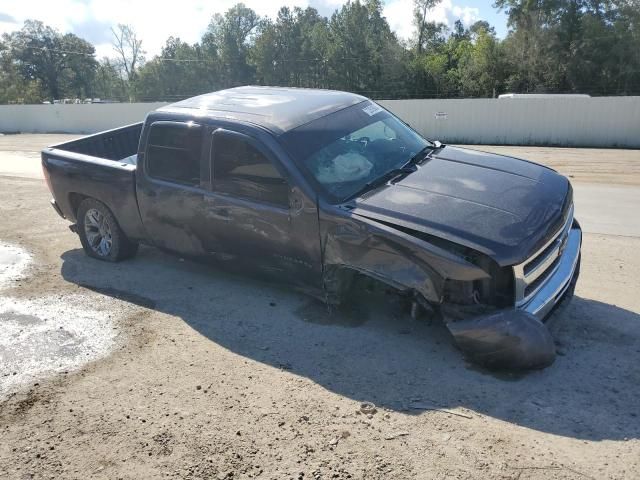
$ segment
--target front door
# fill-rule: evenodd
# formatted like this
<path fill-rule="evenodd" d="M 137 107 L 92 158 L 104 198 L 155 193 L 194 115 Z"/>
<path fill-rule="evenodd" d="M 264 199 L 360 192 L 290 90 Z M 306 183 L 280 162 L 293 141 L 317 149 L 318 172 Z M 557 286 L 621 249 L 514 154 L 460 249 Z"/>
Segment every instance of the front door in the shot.
<path fill-rule="evenodd" d="M 256 138 L 235 131 L 216 129 L 211 136 L 210 173 L 210 190 L 205 194 L 203 223 L 210 232 L 206 236 L 208 253 L 224 261 L 232 262 L 247 269 L 260 272 L 273 278 L 291 283 L 319 287 L 321 283 L 321 260 L 317 210 L 314 202 L 289 180 L 287 172 L 274 153 Z"/>

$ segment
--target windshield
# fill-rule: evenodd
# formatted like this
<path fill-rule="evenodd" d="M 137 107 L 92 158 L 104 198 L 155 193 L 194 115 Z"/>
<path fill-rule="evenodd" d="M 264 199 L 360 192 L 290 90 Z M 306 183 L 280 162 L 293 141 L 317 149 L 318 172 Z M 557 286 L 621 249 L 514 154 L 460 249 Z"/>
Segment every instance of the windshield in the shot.
<path fill-rule="evenodd" d="M 332 202 L 337 203 L 348 199 L 391 171 L 402 167 L 417 154 L 432 144 L 394 116 L 373 102 L 363 102 L 318 119 L 288 132 L 281 137 L 298 162 L 320 187 Z"/>

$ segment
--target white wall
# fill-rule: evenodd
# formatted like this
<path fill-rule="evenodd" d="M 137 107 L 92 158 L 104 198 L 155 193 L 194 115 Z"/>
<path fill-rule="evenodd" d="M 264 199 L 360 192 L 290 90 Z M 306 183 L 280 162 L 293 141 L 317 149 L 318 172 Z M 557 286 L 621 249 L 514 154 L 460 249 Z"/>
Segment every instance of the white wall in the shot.
<path fill-rule="evenodd" d="M 11 133 L 19 132 L 28 133 L 92 133 L 142 121 L 147 113 L 162 106 L 167 103 L 114 103 L 112 104 L 77 104 L 27 105 L 0 105 L 0 132 Z"/>
<path fill-rule="evenodd" d="M 640 148 L 640 97 L 600 97 L 596 98 L 491 99 L 391 100 L 379 102 L 411 125 L 426 137 L 450 143 L 473 144 L 553 145 L 585 147 L 617 147 Z"/>
<path fill-rule="evenodd" d="M 598 98 L 526 99 L 470 99 L 388 100 L 379 102 L 409 123 L 426 137 L 450 143 L 482 144 L 547 145 L 640 148 L 640 97 L 602 97 Z M 115 104 L 67 105 L 0 105 L 0 132 L 59 133 L 91 133 L 143 120 L 146 113 L 166 104 L 162 103 L 146 103 L 130 104 Z"/>

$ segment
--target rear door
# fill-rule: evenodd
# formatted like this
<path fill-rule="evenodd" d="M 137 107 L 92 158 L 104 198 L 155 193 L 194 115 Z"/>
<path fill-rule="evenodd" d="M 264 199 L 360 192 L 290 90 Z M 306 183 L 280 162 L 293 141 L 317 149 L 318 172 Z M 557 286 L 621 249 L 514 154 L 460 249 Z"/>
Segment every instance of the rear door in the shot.
<path fill-rule="evenodd" d="M 210 232 L 202 237 L 207 239 L 205 247 L 210 254 L 252 270 L 257 270 L 274 278 L 292 283 L 321 285 L 321 263 L 317 208 L 314 201 L 306 196 L 295 183 L 276 154 L 257 138 L 237 131 L 218 128 L 211 135 L 210 160 L 210 189 L 206 192 L 204 200 L 204 224 Z"/>
<path fill-rule="evenodd" d="M 203 166 L 204 130 L 203 126 L 190 122 L 157 121 L 151 124 L 148 134 L 146 147 L 142 159 L 138 158 L 137 195 L 139 208 L 148 239 L 157 247 L 189 255 L 197 255 L 205 252 L 198 231 L 201 220 L 201 213 L 204 191 L 202 180 L 202 169 L 208 170 L 208 166 Z"/>

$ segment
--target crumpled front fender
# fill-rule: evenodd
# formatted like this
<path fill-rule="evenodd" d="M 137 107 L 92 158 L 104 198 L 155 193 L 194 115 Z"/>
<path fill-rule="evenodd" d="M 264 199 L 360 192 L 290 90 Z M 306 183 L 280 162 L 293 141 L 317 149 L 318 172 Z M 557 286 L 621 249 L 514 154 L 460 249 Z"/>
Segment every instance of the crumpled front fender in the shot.
<path fill-rule="evenodd" d="M 461 350 L 467 354 L 473 361 L 490 368 L 499 369 L 540 369 L 550 365 L 555 361 L 556 351 L 553 339 L 547 327 L 534 316 L 524 311 L 516 309 L 505 309 L 497 312 L 468 319 L 449 322 L 447 326 Z"/>
<path fill-rule="evenodd" d="M 465 281 L 479 280 L 488 278 L 489 274 L 481 268 L 458 255 L 389 226 L 360 216 L 354 216 L 330 222 L 323 222 L 323 272 L 325 287 L 332 282 L 332 274 L 338 271 L 350 269 L 385 283 L 399 290 L 412 290 L 423 296 L 426 300 L 435 304 L 441 302 L 443 286 L 446 279 Z"/>

